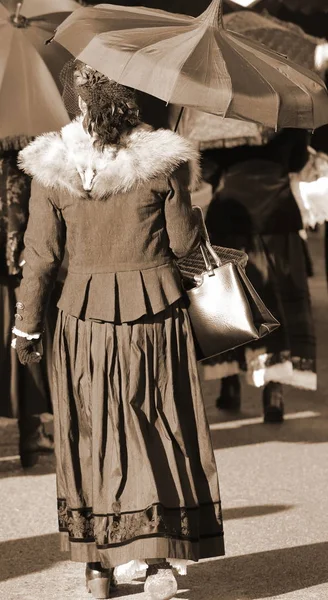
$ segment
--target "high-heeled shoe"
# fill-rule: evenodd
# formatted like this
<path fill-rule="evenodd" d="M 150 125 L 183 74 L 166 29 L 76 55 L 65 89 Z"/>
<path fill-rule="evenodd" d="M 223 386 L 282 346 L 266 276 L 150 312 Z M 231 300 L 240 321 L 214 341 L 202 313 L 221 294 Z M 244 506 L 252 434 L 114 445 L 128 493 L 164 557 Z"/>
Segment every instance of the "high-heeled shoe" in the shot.
<path fill-rule="evenodd" d="M 265 385 L 263 392 L 263 397 L 264 423 L 282 423 L 284 419 L 284 410 L 283 393 L 283 389 L 282 384 L 275 382 L 270 382 Z"/>
<path fill-rule="evenodd" d="M 168 562 L 165 561 L 149 565 L 146 574 L 146 580 L 144 586 L 144 590 L 150 600 L 170 600 L 176 595 L 178 588 L 177 582 L 174 576 L 171 565 Z"/>
<path fill-rule="evenodd" d="M 106 600 L 110 598 L 111 590 L 115 589 L 117 584 L 114 575 L 114 568 L 106 568 L 102 567 L 101 563 L 97 562 L 98 563 L 87 563 L 85 575 L 86 575 L 86 583 L 87 591 L 92 594 L 94 599 L 101 600 Z"/>
<path fill-rule="evenodd" d="M 241 405 L 241 388 L 240 381 L 238 375 L 234 375 L 223 378 L 221 384 L 221 390 L 220 395 L 216 401 L 216 405 L 218 409 L 232 412 L 236 412 L 240 411 Z"/>

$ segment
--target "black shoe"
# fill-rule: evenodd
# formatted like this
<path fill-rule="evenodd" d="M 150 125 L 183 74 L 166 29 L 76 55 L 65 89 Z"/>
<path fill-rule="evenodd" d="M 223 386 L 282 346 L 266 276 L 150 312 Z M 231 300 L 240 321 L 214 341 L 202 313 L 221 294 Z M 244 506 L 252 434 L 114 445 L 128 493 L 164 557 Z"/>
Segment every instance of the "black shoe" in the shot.
<path fill-rule="evenodd" d="M 36 465 L 40 454 L 49 454 L 54 452 L 54 443 L 53 436 L 45 432 L 43 424 L 40 424 L 35 432 L 24 437 L 21 432 L 20 442 L 20 449 L 19 449 L 22 468 L 30 468 Z"/>
<path fill-rule="evenodd" d="M 284 414 L 283 391 L 282 384 L 274 382 L 270 382 L 264 387 L 263 394 L 264 423 L 282 423 L 284 419 Z"/>
<path fill-rule="evenodd" d="M 232 412 L 236 412 L 240 411 L 241 405 L 241 387 L 239 377 L 238 375 L 232 375 L 222 379 L 221 388 L 221 392 L 216 402 L 216 405 L 218 409 Z"/>
<path fill-rule="evenodd" d="M 114 568 L 106 568 L 102 567 L 101 563 L 97 562 L 98 563 L 87 563 L 85 572 L 86 578 L 86 583 L 87 591 L 92 594 L 95 599 L 101 600 L 105 600 L 110 598 L 111 590 L 115 589 L 117 585 L 114 575 Z"/>

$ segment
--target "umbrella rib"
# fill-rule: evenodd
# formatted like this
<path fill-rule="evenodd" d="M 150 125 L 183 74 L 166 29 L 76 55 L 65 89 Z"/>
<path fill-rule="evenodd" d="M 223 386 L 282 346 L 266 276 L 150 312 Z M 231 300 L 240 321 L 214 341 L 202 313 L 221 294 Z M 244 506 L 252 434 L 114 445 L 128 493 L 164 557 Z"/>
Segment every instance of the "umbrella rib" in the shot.
<path fill-rule="evenodd" d="M 270 88 L 273 93 L 278 99 L 279 104 L 278 106 L 277 123 L 278 121 L 278 117 L 280 110 L 280 100 L 279 96 L 270 82 L 267 81 L 262 75 L 258 68 L 250 62 L 248 58 L 243 55 L 234 45 L 233 49 L 244 62 L 254 71 L 255 71 L 263 83 L 269 88 Z M 233 97 L 232 97 L 226 112 L 225 115 L 226 115 L 233 100 Z M 228 32 L 226 29 L 225 33 L 230 37 Z"/>
<path fill-rule="evenodd" d="M 12 32 L 9 49 L 7 49 L 7 59 L 6 64 L 3 71 L 2 77 L 0 83 L 0 91 L 1 89 L 3 80 L 4 80 L 7 70 L 8 66 L 9 58 L 11 51 L 12 43 L 13 45 L 14 32 Z"/>
<path fill-rule="evenodd" d="M 135 58 L 138 54 L 142 54 L 144 48 L 140 48 L 139 50 L 130 56 L 126 64 L 125 65 L 123 70 L 120 75 L 120 79 L 122 79 L 131 61 L 135 59 Z M 179 76 L 184 65 L 189 58 L 190 54 L 181 62 L 180 71 L 177 70 L 177 74 L 171 88 L 170 94 L 171 96 L 173 92 L 176 87 Z M 205 30 L 200 37 L 197 43 L 201 40 L 205 33 Z M 169 100 L 165 101 L 168 105 L 169 101 Z M 196 39 L 195 41 L 195 48 L 196 46 Z M 119 80 L 118 83 L 120 83 Z"/>
<path fill-rule="evenodd" d="M 287 74 L 282 71 L 279 70 L 279 74 L 289 81 L 292 81 L 295 86 L 296 86 L 305 93 L 310 100 L 311 101 L 312 113 L 312 118 L 314 118 L 314 104 L 312 96 L 305 86 L 303 86 L 300 82 L 296 82 L 292 80 L 291 79 Z M 242 55 L 238 49 L 239 48 L 234 48 L 237 53 L 249 64 L 257 71 L 259 75 L 261 75 L 258 69 L 248 61 L 247 56 L 246 58 L 243 54 Z M 266 82 L 271 88 L 272 86 L 268 83 L 270 82 Z M 258 56 L 259 60 L 263 60 L 259 57 Z M 300 74 L 302 75 L 301 71 Z M 243 44 L 243 42 L 240 43 Z"/>

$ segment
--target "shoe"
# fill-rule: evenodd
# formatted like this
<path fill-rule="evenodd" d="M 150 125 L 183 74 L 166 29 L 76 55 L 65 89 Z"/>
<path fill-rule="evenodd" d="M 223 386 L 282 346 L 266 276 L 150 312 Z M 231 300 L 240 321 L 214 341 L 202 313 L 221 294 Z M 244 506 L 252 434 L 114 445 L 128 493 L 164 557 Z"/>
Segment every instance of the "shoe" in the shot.
<path fill-rule="evenodd" d="M 30 468 L 36 465 L 40 454 L 49 454 L 54 452 L 54 440 L 52 435 L 45 432 L 43 425 L 40 425 L 35 432 L 25 437 L 21 435 L 20 442 L 20 450 L 19 448 L 21 464 L 23 468 Z"/>
<path fill-rule="evenodd" d="M 241 405 L 241 390 L 240 381 L 238 375 L 232 375 L 222 379 L 221 388 L 221 392 L 216 402 L 216 405 L 218 409 L 232 412 L 236 412 L 240 411 Z"/>
<path fill-rule="evenodd" d="M 85 575 L 86 575 L 86 583 L 87 591 L 92 594 L 95 599 L 104 600 L 110 598 L 110 592 L 117 587 L 117 584 L 114 575 L 114 568 L 106 568 L 102 567 L 101 563 L 87 563 Z"/>
<path fill-rule="evenodd" d="M 178 588 L 177 582 L 174 576 L 171 565 L 165 561 L 164 562 L 152 564 L 148 566 L 144 588 L 144 590 L 150 600 L 170 600 L 176 595 Z"/>
<path fill-rule="evenodd" d="M 274 382 L 270 382 L 264 387 L 263 394 L 264 423 L 282 423 L 284 419 L 283 389 L 282 384 Z"/>

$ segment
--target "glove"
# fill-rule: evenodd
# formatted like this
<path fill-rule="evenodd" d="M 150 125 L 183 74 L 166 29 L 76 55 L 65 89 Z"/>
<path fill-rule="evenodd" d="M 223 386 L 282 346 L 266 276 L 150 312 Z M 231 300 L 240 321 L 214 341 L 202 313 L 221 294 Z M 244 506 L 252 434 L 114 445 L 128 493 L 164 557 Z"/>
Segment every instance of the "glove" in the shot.
<path fill-rule="evenodd" d="M 43 352 L 42 344 L 41 340 L 34 339 L 30 340 L 25 337 L 18 337 L 14 339 L 14 346 L 17 352 L 18 358 L 21 364 L 27 365 L 40 362 L 42 358 Z"/>

